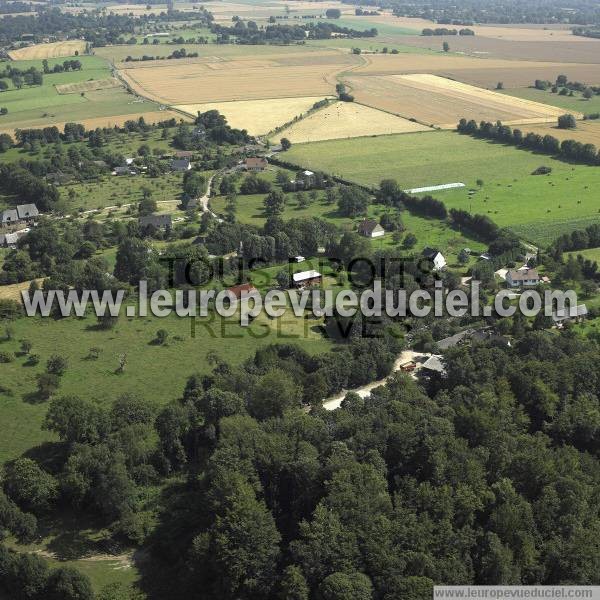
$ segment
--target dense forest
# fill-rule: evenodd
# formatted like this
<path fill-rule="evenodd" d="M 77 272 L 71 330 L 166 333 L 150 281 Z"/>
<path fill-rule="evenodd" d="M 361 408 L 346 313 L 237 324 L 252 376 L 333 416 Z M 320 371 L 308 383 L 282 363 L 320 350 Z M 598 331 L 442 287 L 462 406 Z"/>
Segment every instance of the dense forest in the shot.
<path fill-rule="evenodd" d="M 2 525 L 25 539 L 35 532 L 35 515 L 66 505 L 102 516 L 120 534 L 144 543 L 150 555 L 142 565 L 142 586 L 151 598 L 170 598 L 378 600 L 430 598 L 433 583 L 460 584 L 599 584 L 600 564 L 596 549 L 600 528 L 598 453 L 600 449 L 598 346 L 567 331 L 561 334 L 532 331 L 514 321 L 515 347 L 490 343 L 456 348 L 445 353 L 446 377 L 417 383 L 400 373 L 366 400 L 350 393 L 339 411 L 326 412 L 317 405 L 330 383 L 352 384 L 353 373 L 381 374 L 393 355 L 384 338 L 350 340 L 328 355 L 310 357 L 294 346 L 267 346 L 239 368 L 215 356 L 212 375 L 191 377 L 179 398 L 160 410 L 138 397 L 123 396 L 107 411 L 81 398 L 57 396 L 50 402 L 45 427 L 59 434 L 61 450 L 43 469 L 25 457 L 12 462 L 5 470 Z M 0 553 L 0 570 L 10 573 L 1 582 L 11 597 L 92 598 L 91 594 L 55 596 L 35 595 L 54 584 L 57 575 L 39 567 L 27 589 L 23 584 L 18 555 Z M 150 529 L 151 515 L 143 509 L 144 488 L 162 481 L 166 485 L 156 526 Z M 309 397 L 315 403 L 310 414 L 299 408 Z"/>
<path fill-rule="evenodd" d="M 200 22 L 208 25 L 212 20 L 212 14 L 203 9 L 192 14 L 175 11 L 166 12 L 157 10 L 157 14 L 145 15 L 135 17 L 127 15 L 105 14 L 99 11 L 85 11 L 75 14 L 63 12 L 57 8 L 50 8 L 40 12 L 36 15 L 8 15 L 0 20 L 0 45 L 21 40 L 23 35 L 30 35 L 35 40 L 41 41 L 45 37 L 59 34 L 75 38 L 85 39 L 96 46 L 103 46 L 107 44 L 115 43 L 125 34 L 133 34 L 137 27 L 149 22 L 164 21 L 189 21 Z"/>

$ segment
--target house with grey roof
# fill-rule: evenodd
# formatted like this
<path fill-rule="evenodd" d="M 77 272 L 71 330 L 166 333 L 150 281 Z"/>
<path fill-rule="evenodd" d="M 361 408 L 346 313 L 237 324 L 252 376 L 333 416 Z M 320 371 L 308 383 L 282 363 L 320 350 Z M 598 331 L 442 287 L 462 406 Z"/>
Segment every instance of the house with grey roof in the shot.
<path fill-rule="evenodd" d="M 506 281 L 508 286 L 513 288 L 518 287 L 527 287 L 539 285 L 541 279 L 536 269 L 522 268 L 517 270 L 509 270 L 506 275 Z"/>
<path fill-rule="evenodd" d="M 9 233 L 5 234 L 0 234 L 0 246 L 2 247 L 15 248 L 17 244 L 19 237 L 16 233 Z"/>
<path fill-rule="evenodd" d="M 171 170 L 177 172 L 185 172 L 191 170 L 192 166 L 190 161 L 187 157 L 182 159 L 174 159 L 171 163 Z"/>
<path fill-rule="evenodd" d="M 18 222 L 19 219 L 18 214 L 16 209 L 7 209 L 2 212 L 1 217 L 1 224 L 4 226 L 14 223 Z"/>
<path fill-rule="evenodd" d="M 19 220 L 26 221 L 30 221 L 34 219 L 39 216 L 39 212 L 36 205 L 32 203 L 29 204 L 19 205 L 16 208 Z"/>
<path fill-rule="evenodd" d="M 152 227 L 156 229 L 170 229 L 172 226 L 172 219 L 171 215 L 165 214 L 158 215 L 152 214 L 154 215 L 150 215 L 139 217 L 138 223 L 141 230 L 144 230 L 149 227 Z"/>
<path fill-rule="evenodd" d="M 554 324 L 560 327 L 565 323 L 574 321 L 579 322 L 587 316 L 588 310 L 585 304 L 575 306 L 572 310 L 569 308 L 562 308 L 553 312 L 552 317 Z"/>

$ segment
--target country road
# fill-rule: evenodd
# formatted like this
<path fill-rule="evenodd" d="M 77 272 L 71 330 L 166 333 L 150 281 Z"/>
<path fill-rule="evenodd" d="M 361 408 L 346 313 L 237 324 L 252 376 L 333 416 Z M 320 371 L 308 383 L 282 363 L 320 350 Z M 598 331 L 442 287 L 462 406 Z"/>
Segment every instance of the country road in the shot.
<path fill-rule="evenodd" d="M 408 362 L 413 361 L 422 363 L 432 355 L 429 353 L 416 352 L 412 350 L 403 350 L 394 363 L 391 374 L 387 377 L 364 385 L 354 389 L 348 390 L 344 390 L 335 396 L 325 400 L 322 406 L 327 410 L 334 410 L 339 408 L 346 395 L 351 392 L 357 394 L 362 398 L 367 398 L 373 389 L 385 384 L 389 377 L 391 377 L 395 372 L 399 371 L 402 365 Z M 418 365 L 414 372 L 418 371 Z"/>

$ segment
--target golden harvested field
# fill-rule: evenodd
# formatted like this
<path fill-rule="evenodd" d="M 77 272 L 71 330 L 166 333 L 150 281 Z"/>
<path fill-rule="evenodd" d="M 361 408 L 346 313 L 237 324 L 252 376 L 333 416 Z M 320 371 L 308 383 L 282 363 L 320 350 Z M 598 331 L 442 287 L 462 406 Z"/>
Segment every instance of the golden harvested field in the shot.
<path fill-rule="evenodd" d="M 117 79 L 112 77 L 106 79 L 86 81 L 69 84 L 55 85 L 56 91 L 60 94 L 68 94 L 86 92 L 117 87 L 122 85 Z"/>
<path fill-rule="evenodd" d="M 352 71 L 354 75 L 370 74 L 377 75 L 415 73 L 432 73 L 481 87 L 494 88 L 499 80 L 508 88 L 532 85 L 535 79 L 543 79 L 554 80 L 558 74 L 567 73 L 570 79 L 593 84 L 600 81 L 600 64 L 580 64 L 524 60 L 512 60 L 449 55 L 440 52 L 438 55 L 409 53 L 393 55 L 375 54 L 363 55 L 363 64 Z"/>
<path fill-rule="evenodd" d="M 527 24 L 491 25 L 476 25 L 468 27 L 478 36 L 513 41 L 531 41 L 536 42 L 551 41 L 585 42 L 585 38 L 572 35 L 570 27 L 562 25 L 533 25 Z M 425 28 L 435 29 L 437 27 L 443 27 L 460 29 L 460 26 L 440 25 L 425 19 L 405 17 L 397 17 L 388 11 L 376 16 L 360 17 L 366 22 L 371 22 L 375 28 L 379 24 L 391 25 L 413 29 L 421 30 Z M 452 35 L 450 39 L 456 39 Z M 445 37 L 441 39 L 449 39 Z"/>
<path fill-rule="evenodd" d="M 155 123 L 173 118 L 180 120 L 188 121 L 191 120 L 179 113 L 166 110 L 164 111 L 152 111 L 102 117 L 86 118 L 77 118 L 76 122 L 84 125 L 86 129 L 90 129 L 119 126 L 123 125 L 125 121 L 138 119 L 143 116 L 147 123 Z M 33 128 L 41 128 L 49 125 L 49 120 L 41 118 L 20 122 L 18 128 L 22 129 Z M 6 133 L 14 136 L 15 128 L 0 128 L 0 133 Z M 59 122 L 51 121 L 50 124 L 57 127 L 61 130 L 64 128 L 65 122 Z"/>
<path fill-rule="evenodd" d="M 564 113 L 563 109 L 517 98 L 510 97 L 487 90 L 434 75 L 426 74 L 410 74 L 347 78 L 353 93 L 359 102 L 400 115 L 406 118 L 414 118 L 423 123 L 446 129 L 454 128 L 460 118 L 495 121 L 499 119 L 508 124 L 525 123 L 555 122 L 558 117 Z"/>
<path fill-rule="evenodd" d="M 594 120 L 578 121 L 576 129 L 559 129 L 555 126 L 549 125 L 541 125 L 530 127 L 522 128 L 524 132 L 533 132 L 543 136 L 548 134 L 561 140 L 572 139 L 586 144 L 591 143 L 600 149 L 600 121 Z"/>
<path fill-rule="evenodd" d="M 300 116 L 312 107 L 314 103 L 324 99 L 321 95 L 305 97 L 241 101 L 185 105 L 180 105 L 173 107 L 194 117 L 200 112 L 205 112 L 209 110 L 217 110 L 226 117 L 229 124 L 233 127 L 246 130 L 252 135 L 260 135 L 265 134 L 291 121 L 296 117 Z"/>
<path fill-rule="evenodd" d="M 226 101 L 263 99 L 330 95 L 334 92 L 337 74 L 361 63 L 360 57 L 332 50 L 299 50 L 291 58 L 288 52 L 279 54 L 275 48 L 271 53 L 258 57 L 248 56 L 230 60 L 206 56 L 205 62 L 181 64 L 163 63 L 145 68 L 127 68 L 120 72 L 129 85 L 139 94 L 166 104 L 197 104 Z M 290 57 L 293 64 L 288 64 Z"/>
<path fill-rule="evenodd" d="M 80 54 L 85 53 L 86 42 L 79 40 L 71 40 L 67 41 L 34 45 L 9 52 L 9 57 L 13 60 L 36 60 L 61 57 L 74 56 L 76 51 Z"/>
<path fill-rule="evenodd" d="M 388 113 L 355 103 L 337 102 L 319 110 L 299 121 L 277 134 L 277 138 L 286 137 L 293 143 L 311 142 L 327 140 L 399 133 L 408 133 L 431 130 L 428 127 Z"/>
<path fill-rule="evenodd" d="M 27 281 L 20 283 L 0 286 L 0 299 L 4 300 L 8 299 L 13 300 L 20 302 L 22 301 L 21 291 L 28 290 L 31 282 Z M 36 279 L 36 281 L 40 287 L 44 279 Z"/>

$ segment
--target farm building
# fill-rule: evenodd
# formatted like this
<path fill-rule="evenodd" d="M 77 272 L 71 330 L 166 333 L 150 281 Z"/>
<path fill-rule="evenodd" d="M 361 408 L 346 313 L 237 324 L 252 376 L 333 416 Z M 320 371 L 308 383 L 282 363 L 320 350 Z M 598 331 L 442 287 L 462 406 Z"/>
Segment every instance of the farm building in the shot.
<path fill-rule="evenodd" d="M 575 306 L 572 315 L 569 309 L 565 308 L 555 311 L 552 316 L 553 321 L 558 327 L 562 327 L 563 324 L 570 322 L 580 322 L 587 316 L 588 310 L 585 304 Z"/>
<path fill-rule="evenodd" d="M 508 286 L 512 288 L 519 287 L 535 286 L 539 284 L 541 279 L 538 273 L 535 269 L 524 268 L 517 270 L 509 270 L 506 275 L 506 281 Z"/>
<path fill-rule="evenodd" d="M 171 215 L 149 215 L 140 217 L 138 221 L 140 229 L 144 230 L 149 227 L 152 227 L 156 229 L 170 229 L 172 226 L 172 220 Z"/>
<path fill-rule="evenodd" d="M 39 212 L 35 204 L 17 205 L 17 211 L 18 217 L 20 221 L 30 221 L 34 219 L 39 216 Z"/>
<path fill-rule="evenodd" d="M 5 234 L 0 234 L 0 246 L 2 247 L 15 248 L 17 244 L 19 237 L 16 233 L 9 233 Z"/>
<path fill-rule="evenodd" d="M 117 166 L 113 171 L 113 175 L 121 176 L 130 175 L 135 175 L 136 171 L 133 169 L 129 167 L 125 166 Z"/>
<path fill-rule="evenodd" d="M 444 257 L 441 252 L 436 249 L 426 247 L 422 253 L 423 258 L 430 260 L 433 264 L 433 270 L 436 271 L 443 269 L 447 263 Z"/>
<path fill-rule="evenodd" d="M 295 184 L 308 188 L 315 184 L 315 172 L 308 170 L 304 170 L 296 174 Z"/>
<path fill-rule="evenodd" d="M 372 219 L 365 219 L 361 221 L 358 227 L 358 233 L 366 237 L 373 238 L 382 237 L 385 233 L 385 231 L 381 225 L 376 221 Z"/>
<path fill-rule="evenodd" d="M 9 225 L 18 221 L 18 215 L 16 209 L 7 209 L 2 212 L 1 221 L 1 225 Z"/>
<path fill-rule="evenodd" d="M 185 172 L 191 170 L 192 166 L 190 160 L 186 158 L 182 159 L 176 159 L 171 162 L 171 170 L 175 172 Z"/>
<path fill-rule="evenodd" d="M 244 283 L 246 284 L 241 284 L 228 288 L 228 292 L 230 292 L 239 300 L 243 294 L 246 298 L 258 295 L 260 294 L 257 288 L 253 285 L 249 283 Z"/>
<path fill-rule="evenodd" d="M 261 157 L 250 157 L 245 159 L 244 164 L 245 170 L 253 172 L 260 172 L 265 170 L 268 164 L 268 162 L 265 158 Z"/>
<path fill-rule="evenodd" d="M 35 204 L 25 204 L 23 205 L 19 205 L 14 209 L 10 209 L 4 210 L 1 214 L 1 225 L 5 226 L 19 222 L 30 222 L 39 216 L 39 212 Z"/>
<path fill-rule="evenodd" d="M 438 374 L 443 375 L 447 372 L 444 363 L 442 355 L 431 355 L 423 364 L 421 368 L 421 372 L 423 375 L 423 371 L 429 372 L 429 374 Z"/>
<path fill-rule="evenodd" d="M 318 271 L 314 270 L 310 270 L 293 274 L 293 282 L 295 287 L 300 288 L 309 287 L 315 285 L 319 285 L 322 281 L 322 275 Z"/>

